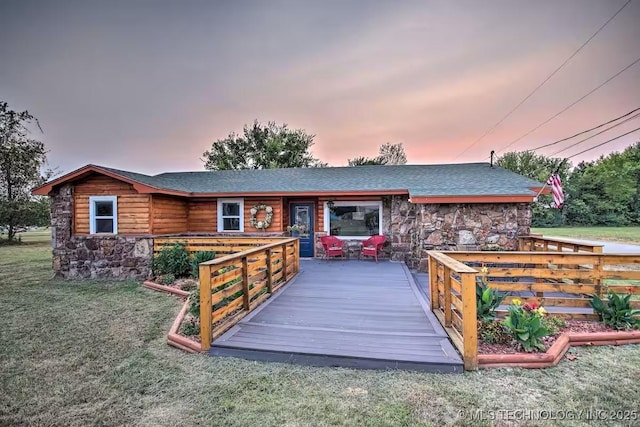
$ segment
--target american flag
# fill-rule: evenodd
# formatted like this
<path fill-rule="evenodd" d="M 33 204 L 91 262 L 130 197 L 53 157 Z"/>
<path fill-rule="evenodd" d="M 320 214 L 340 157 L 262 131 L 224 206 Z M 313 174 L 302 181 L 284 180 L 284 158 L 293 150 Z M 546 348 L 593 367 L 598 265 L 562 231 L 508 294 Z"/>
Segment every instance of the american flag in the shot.
<path fill-rule="evenodd" d="M 561 179 L 558 174 L 553 174 L 546 183 L 551 187 L 553 195 L 554 201 L 554 208 L 562 209 L 564 201 L 564 197 L 563 192 Z"/>

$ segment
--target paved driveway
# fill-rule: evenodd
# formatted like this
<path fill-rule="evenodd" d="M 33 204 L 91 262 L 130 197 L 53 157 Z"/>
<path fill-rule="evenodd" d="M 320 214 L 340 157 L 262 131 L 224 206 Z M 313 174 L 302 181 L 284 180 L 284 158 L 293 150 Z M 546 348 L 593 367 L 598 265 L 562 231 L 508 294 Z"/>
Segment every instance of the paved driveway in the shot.
<path fill-rule="evenodd" d="M 565 240 L 569 239 L 573 241 L 582 242 L 588 244 L 603 245 L 603 249 L 604 253 L 627 253 L 640 254 L 640 245 L 629 244 L 613 242 L 579 239 L 563 237 L 555 236 L 548 236 L 546 235 L 543 237 L 563 239 Z"/>

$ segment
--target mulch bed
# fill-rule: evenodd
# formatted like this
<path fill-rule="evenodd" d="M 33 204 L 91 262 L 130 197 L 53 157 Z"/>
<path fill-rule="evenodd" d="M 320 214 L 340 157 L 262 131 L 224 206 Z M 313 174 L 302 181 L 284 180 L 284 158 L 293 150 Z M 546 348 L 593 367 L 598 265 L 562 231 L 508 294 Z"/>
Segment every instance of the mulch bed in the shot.
<path fill-rule="evenodd" d="M 182 278 L 176 280 L 172 283 L 168 285 L 163 285 L 176 289 L 185 290 L 190 292 L 196 289 L 199 285 L 198 281 L 194 279 L 188 278 Z M 158 284 L 162 284 L 162 277 L 155 277 L 152 281 Z"/>
<path fill-rule="evenodd" d="M 566 320 L 566 327 L 559 328 L 557 333 L 546 337 L 542 339 L 545 346 L 545 350 L 548 350 L 562 333 L 583 333 L 606 332 L 618 332 L 616 330 L 599 322 L 584 320 Z M 526 354 L 515 341 L 509 344 L 492 344 L 484 342 L 480 338 L 478 341 L 478 354 L 515 354 L 522 353 Z"/>

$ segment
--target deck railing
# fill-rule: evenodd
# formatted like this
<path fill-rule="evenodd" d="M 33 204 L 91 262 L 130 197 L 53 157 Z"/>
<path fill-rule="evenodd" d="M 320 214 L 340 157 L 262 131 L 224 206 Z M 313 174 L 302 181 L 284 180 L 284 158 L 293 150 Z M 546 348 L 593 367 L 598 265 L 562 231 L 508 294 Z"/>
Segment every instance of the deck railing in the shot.
<path fill-rule="evenodd" d="M 476 279 L 478 271 L 440 252 L 429 251 L 429 281 L 432 310 L 447 331 L 453 343 L 463 357 L 465 370 L 477 370 L 478 341 L 476 315 Z"/>
<path fill-rule="evenodd" d="M 244 237 L 240 236 L 236 237 L 189 236 L 177 236 L 175 237 L 160 237 L 154 238 L 154 256 L 158 254 L 164 247 L 172 245 L 176 243 L 182 243 L 191 254 L 200 251 L 215 251 L 218 256 L 233 254 L 265 245 L 282 241 L 284 237 Z"/>
<path fill-rule="evenodd" d="M 538 251 L 547 252 L 576 252 L 603 253 L 603 245 L 589 244 L 582 242 L 578 242 L 567 239 L 550 238 L 541 236 L 531 235 L 529 236 L 523 236 L 518 238 L 518 251 L 534 252 Z"/>
<path fill-rule="evenodd" d="M 453 342 L 463 355 L 466 369 L 475 369 L 477 365 L 477 331 L 475 291 L 476 281 L 482 279 L 479 271 L 482 266 L 488 267 L 487 281 L 489 287 L 508 294 L 497 314 L 504 315 L 508 304 L 516 297 L 524 302 L 537 302 L 545 307 L 549 313 L 567 318 L 597 320 L 598 316 L 594 313 L 589 304 L 594 294 L 604 297 L 608 288 L 622 295 L 640 295 L 640 254 L 616 254 L 556 252 L 445 252 L 429 251 L 429 274 L 432 309 L 448 332 Z M 640 300 L 632 300 L 632 306 L 640 309 Z"/>
<path fill-rule="evenodd" d="M 290 280 L 299 270 L 299 240 L 295 238 L 280 238 L 258 247 L 251 247 L 241 252 L 234 253 L 200 264 L 199 270 L 200 282 L 200 309 L 201 343 L 202 350 L 208 350 L 213 339 L 219 336 L 267 299 L 274 292 Z"/>

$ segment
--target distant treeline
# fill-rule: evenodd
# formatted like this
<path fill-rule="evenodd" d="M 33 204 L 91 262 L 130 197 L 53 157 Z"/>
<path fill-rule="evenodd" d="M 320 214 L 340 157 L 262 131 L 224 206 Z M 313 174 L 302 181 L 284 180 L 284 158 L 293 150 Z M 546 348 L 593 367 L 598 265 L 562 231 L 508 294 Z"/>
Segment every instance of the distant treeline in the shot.
<path fill-rule="evenodd" d="M 530 152 L 517 152 L 507 153 L 498 159 L 497 165 L 545 183 L 553 171 L 561 164 L 559 172 L 562 179 L 565 197 L 565 203 L 562 210 L 551 208 L 552 197 L 544 194 L 533 207 L 533 227 L 548 227 L 568 225 L 613 226 L 640 225 L 640 141 L 622 151 L 610 154 L 591 162 L 581 162 L 574 167 L 563 159 L 547 157 Z"/>

